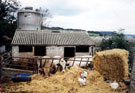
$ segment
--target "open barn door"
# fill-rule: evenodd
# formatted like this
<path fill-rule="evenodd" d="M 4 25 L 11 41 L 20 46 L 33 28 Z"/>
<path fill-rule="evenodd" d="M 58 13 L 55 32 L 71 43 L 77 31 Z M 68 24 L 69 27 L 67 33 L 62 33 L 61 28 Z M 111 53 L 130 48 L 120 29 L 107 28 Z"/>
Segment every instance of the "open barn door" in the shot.
<path fill-rule="evenodd" d="M 64 57 L 74 57 L 75 55 L 75 48 L 73 47 L 65 47 L 64 50 Z"/>
<path fill-rule="evenodd" d="M 34 49 L 35 47 L 34 51 L 34 55 L 37 56 L 45 56 L 46 54 L 46 47 L 44 46 L 35 46 Z"/>

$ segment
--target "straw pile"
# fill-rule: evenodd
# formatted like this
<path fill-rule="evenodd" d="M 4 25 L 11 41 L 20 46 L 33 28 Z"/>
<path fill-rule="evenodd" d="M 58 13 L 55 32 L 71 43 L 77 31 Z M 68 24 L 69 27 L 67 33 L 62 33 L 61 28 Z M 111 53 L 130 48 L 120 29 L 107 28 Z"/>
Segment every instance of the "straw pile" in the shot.
<path fill-rule="evenodd" d="M 104 76 L 104 78 L 110 79 L 112 80 L 116 80 L 118 81 L 124 79 L 128 77 L 128 55 L 129 55 L 128 51 L 120 49 L 111 49 L 113 50 L 108 50 L 100 52 L 97 52 L 94 56 L 93 58 L 94 62 L 94 70 L 98 71 L 100 74 Z"/>
<path fill-rule="evenodd" d="M 28 82 L 23 82 L 15 83 L 11 81 L 7 83 L 0 84 L 0 87 L 6 91 L 7 92 L 23 92 L 28 93 L 26 92 L 35 93 L 113 93 L 113 92 L 109 84 L 109 83 L 104 82 L 104 81 L 103 77 L 98 73 L 100 72 L 94 71 L 90 71 L 86 70 L 88 73 L 87 81 L 86 82 L 86 86 L 80 87 L 78 82 L 79 72 L 82 71 L 83 71 L 85 70 L 78 67 L 75 66 L 68 70 L 64 73 L 60 72 L 58 72 L 54 75 L 50 75 L 52 76 L 48 78 L 44 78 L 42 75 L 36 74 L 31 77 L 32 79 L 32 81 Z M 127 87 L 125 85 L 124 87 L 120 87 L 120 90 L 125 90 L 120 92 L 118 93 L 127 93 L 124 91 L 127 91 Z"/>

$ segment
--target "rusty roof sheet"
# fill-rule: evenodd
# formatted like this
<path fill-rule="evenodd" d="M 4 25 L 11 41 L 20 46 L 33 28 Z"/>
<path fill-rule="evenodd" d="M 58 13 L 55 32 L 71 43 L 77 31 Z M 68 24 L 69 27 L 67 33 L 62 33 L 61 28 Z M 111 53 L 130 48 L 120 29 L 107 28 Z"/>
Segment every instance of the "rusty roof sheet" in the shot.
<path fill-rule="evenodd" d="M 75 32 L 65 31 L 67 32 L 54 33 L 50 31 L 51 32 L 42 30 L 40 31 L 18 31 L 18 29 L 15 33 L 11 44 L 14 45 L 94 45 L 93 41 L 90 38 L 86 32 Z"/>

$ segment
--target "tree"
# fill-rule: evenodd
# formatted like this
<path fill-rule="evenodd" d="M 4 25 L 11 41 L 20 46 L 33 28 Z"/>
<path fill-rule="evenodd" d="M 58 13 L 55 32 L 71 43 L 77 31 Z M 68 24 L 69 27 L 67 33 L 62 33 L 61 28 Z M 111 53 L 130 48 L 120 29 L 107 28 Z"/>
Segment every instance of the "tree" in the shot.
<path fill-rule="evenodd" d="M 4 45 L 9 46 L 11 41 L 12 40 L 7 40 L 7 39 L 3 37 L 5 36 L 11 38 L 12 38 L 16 29 L 17 24 L 15 14 L 19 7 L 20 7 L 19 2 L 17 2 L 14 0 L 7 0 L 9 1 L 5 0 L 0 0 L 0 46 L 4 44 Z"/>
<path fill-rule="evenodd" d="M 48 19 L 52 18 L 52 16 L 49 10 L 50 9 L 45 8 L 47 9 L 44 9 L 40 7 L 40 13 L 41 13 L 43 17 L 42 18 L 42 24 L 41 29 L 43 29 L 47 27 L 48 27 L 49 23 L 50 20 Z"/>
<path fill-rule="evenodd" d="M 129 67 L 133 68 L 132 67 L 134 55 L 133 49 L 131 45 L 133 45 L 125 39 L 125 35 L 122 33 L 117 33 L 117 35 L 113 36 L 107 40 L 102 40 L 101 45 L 100 43 L 101 50 L 104 50 L 116 48 L 124 49 L 128 51 L 129 51 Z"/>

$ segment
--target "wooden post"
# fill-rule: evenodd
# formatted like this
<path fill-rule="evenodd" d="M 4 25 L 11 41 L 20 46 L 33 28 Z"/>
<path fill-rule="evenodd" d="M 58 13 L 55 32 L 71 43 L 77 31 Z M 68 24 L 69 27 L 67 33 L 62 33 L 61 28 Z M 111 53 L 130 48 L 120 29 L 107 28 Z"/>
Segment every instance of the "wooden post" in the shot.
<path fill-rule="evenodd" d="M 42 68 L 42 60 L 44 59 L 39 59 L 40 61 L 40 68 Z"/>
<path fill-rule="evenodd" d="M 75 58 L 75 56 L 73 62 L 72 66 L 74 66 Z"/>
<path fill-rule="evenodd" d="M 89 60 L 89 56 L 86 64 L 86 66 L 88 66 L 88 62 L 91 62 Z"/>
<path fill-rule="evenodd" d="M 34 60 L 36 60 L 37 66 L 37 74 L 39 74 L 40 63 L 39 62 L 37 58 Z"/>
<path fill-rule="evenodd" d="M 132 69 L 130 81 L 130 92 L 128 93 L 135 93 L 135 60 L 134 58 Z"/>
<path fill-rule="evenodd" d="M 83 58 L 81 56 L 80 64 L 79 62 L 79 67 L 81 67 L 81 63 Z"/>
<path fill-rule="evenodd" d="M 52 63 L 51 63 L 50 67 L 52 67 L 54 60 L 55 59 L 52 59 Z"/>
<path fill-rule="evenodd" d="M 94 54 L 94 49 L 92 45 L 91 49 L 92 53 L 92 57 Z"/>

